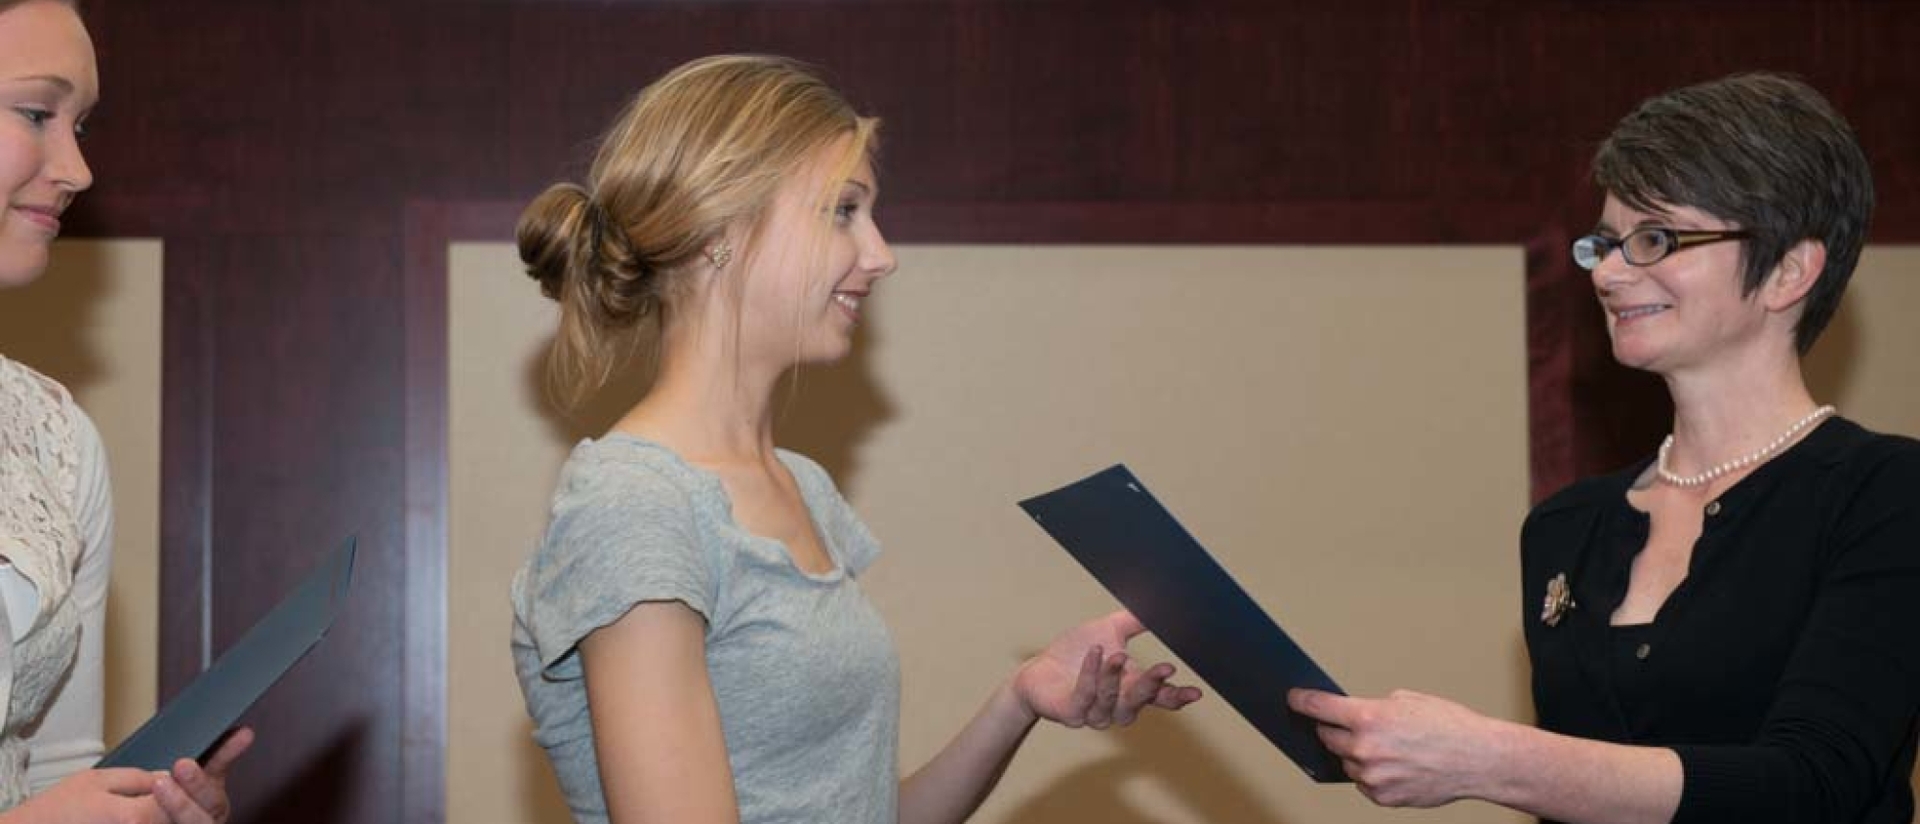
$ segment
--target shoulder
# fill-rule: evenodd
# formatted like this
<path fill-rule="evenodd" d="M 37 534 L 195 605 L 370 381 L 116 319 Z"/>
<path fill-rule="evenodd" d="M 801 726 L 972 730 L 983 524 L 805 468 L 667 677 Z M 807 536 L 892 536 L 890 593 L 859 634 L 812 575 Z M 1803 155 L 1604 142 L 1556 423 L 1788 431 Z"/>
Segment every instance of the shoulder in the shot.
<path fill-rule="evenodd" d="M 1545 499 L 1530 510 L 1521 528 L 1520 543 L 1523 570 L 1539 564 L 1560 564 L 1585 545 L 1595 520 L 1609 507 L 1621 501 L 1634 480 L 1644 471 L 1646 463 L 1642 462 L 1614 473 L 1578 480 Z"/>
<path fill-rule="evenodd" d="M 811 491 L 822 491 L 839 495 L 837 486 L 825 468 L 806 455 L 782 448 L 777 450 L 777 454 L 804 489 Z"/>
<path fill-rule="evenodd" d="M 562 468 L 556 490 L 554 504 L 556 512 L 573 505 L 618 503 L 630 506 L 661 507 L 685 507 L 712 491 L 713 480 L 687 465 L 666 447 L 636 438 L 614 435 L 595 440 L 585 440 L 575 446 Z"/>
<path fill-rule="evenodd" d="M 35 459 L 52 468 L 57 483 L 66 493 L 82 499 L 95 494 L 95 487 L 104 487 L 106 469 L 105 450 L 97 427 L 60 382 L 19 362 L 0 356 L 0 427 Z"/>
<path fill-rule="evenodd" d="M 611 554 L 631 556 L 637 553 L 698 554 L 730 521 L 730 506 L 718 479 L 687 465 L 664 446 L 624 435 L 578 443 L 563 466 L 550 506 L 548 527 L 534 559 L 535 566 L 568 565 Z"/>
<path fill-rule="evenodd" d="M 15 414 L 30 424 L 49 417 L 62 418 L 65 425 L 71 426 L 73 417 L 82 416 L 70 393 L 60 382 L 22 363 L 0 356 L 0 397 L 16 409 Z"/>
<path fill-rule="evenodd" d="M 1920 520 L 1920 468 L 1920 441 L 1905 436 L 1873 432 L 1849 420 L 1837 419 L 1821 428 L 1815 456 L 1819 470 L 1814 493 L 1830 513 L 1843 525 L 1879 524 L 1892 515 L 1909 522 Z"/>
<path fill-rule="evenodd" d="M 71 403 L 70 396 L 64 386 L 54 379 L 24 364 L 0 355 L 0 381 L 10 385 L 30 386 L 44 393 L 46 397 L 57 403 Z"/>
<path fill-rule="evenodd" d="M 1920 466 L 1920 440 L 1901 435 L 1875 432 L 1847 419 L 1835 418 L 1819 434 L 1823 436 L 1819 445 L 1819 459 L 1825 464 L 1842 467 L 1850 474 L 1868 475 L 1884 471 L 1911 472 Z"/>
<path fill-rule="evenodd" d="M 1612 473 L 1580 479 L 1557 491 L 1533 507 L 1526 518 L 1528 522 L 1555 520 L 1569 515 L 1578 515 L 1591 512 L 1616 500 L 1627 492 L 1634 480 L 1645 471 L 1647 462 L 1642 461 Z"/>

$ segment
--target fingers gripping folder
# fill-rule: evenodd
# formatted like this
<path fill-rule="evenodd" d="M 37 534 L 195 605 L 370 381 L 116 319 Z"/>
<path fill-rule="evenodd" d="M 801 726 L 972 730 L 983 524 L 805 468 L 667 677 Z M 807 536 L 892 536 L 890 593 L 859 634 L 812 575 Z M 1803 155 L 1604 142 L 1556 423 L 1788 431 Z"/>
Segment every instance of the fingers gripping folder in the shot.
<path fill-rule="evenodd" d="M 1287 708 L 1287 690 L 1300 687 L 1343 692 L 1123 465 L 1116 465 L 1065 487 L 1021 502 L 1020 506 L 1193 671 L 1315 781 L 1328 783 L 1348 781 L 1340 762 L 1319 740 L 1315 722 Z"/>

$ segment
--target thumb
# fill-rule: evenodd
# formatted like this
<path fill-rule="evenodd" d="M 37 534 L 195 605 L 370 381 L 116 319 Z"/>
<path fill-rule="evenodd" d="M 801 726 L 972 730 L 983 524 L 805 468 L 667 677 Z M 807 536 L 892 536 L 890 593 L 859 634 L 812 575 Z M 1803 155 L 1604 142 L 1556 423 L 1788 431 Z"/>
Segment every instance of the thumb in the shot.
<path fill-rule="evenodd" d="M 1104 619 L 1109 626 L 1124 639 L 1131 639 L 1145 632 L 1145 627 L 1130 611 L 1123 609 L 1110 614 Z"/>

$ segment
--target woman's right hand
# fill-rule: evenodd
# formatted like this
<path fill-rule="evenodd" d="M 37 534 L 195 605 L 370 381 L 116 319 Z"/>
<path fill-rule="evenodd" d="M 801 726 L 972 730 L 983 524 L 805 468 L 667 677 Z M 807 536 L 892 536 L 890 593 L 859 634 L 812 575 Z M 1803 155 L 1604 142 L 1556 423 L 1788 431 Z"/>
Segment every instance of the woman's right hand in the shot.
<path fill-rule="evenodd" d="M 31 797 L 12 809 L 0 814 L 0 824 L 168 824 L 170 818 L 152 795 L 158 779 L 155 773 L 133 768 L 84 769 Z"/>

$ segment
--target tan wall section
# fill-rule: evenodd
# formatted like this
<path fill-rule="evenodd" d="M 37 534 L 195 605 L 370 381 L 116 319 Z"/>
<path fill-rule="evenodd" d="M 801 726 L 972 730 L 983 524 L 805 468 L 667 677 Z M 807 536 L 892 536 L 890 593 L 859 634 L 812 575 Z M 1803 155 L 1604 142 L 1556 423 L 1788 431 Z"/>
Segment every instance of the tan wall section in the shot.
<path fill-rule="evenodd" d="M 1920 246 L 1885 246 L 1866 249 L 1838 314 L 1807 360 L 1807 374 L 1815 399 L 1835 404 L 1841 413 L 1872 429 L 1920 437 L 1920 345 Z"/>
<path fill-rule="evenodd" d="M 899 641 L 907 678 L 902 755 L 910 768 L 936 749 L 1018 657 L 1065 623 L 1107 609 L 1108 598 L 1014 509 L 1011 502 L 1118 459 L 1129 462 L 1259 599 L 1352 691 L 1408 686 L 1443 693 L 1497 714 L 1525 718 L 1524 663 L 1512 609 L 1512 542 L 1525 496 L 1519 254 L 1505 250 L 904 247 L 902 274 L 879 285 L 858 355 L 838 368 L 806 373 L 785 424 L 785 441 L 825 461 L 889 548 L 868 582 Z M 539 532 L 553 475 L 566 446 L 625 402 L 618 391 L 575 422 L 542 412 L 535 369 L 553 315 L 501 245 L 457 246 L 452 257 L 452 458 L 449 821 L 564 822 L 548 769 L 532 743 L 505 652 L 507 580 Z M 0 295 L 0 350 L 66 381 L 99 424 L 112 458 L 118 525 L 108 636 L 108 741 L 121 738 L 153 710 L 156 611 L 161 247 L 157 241 L 60 242 L 48 278 Z M 1223 705 L 1212 701 L 1177 719 L 1155 719 L 1120 735 L 1039 731 L 978 821 L 1011 824 L 1067 820 L 1167 821 L 1379 821 L 1348 792 L 1312 787 Z M 1910 360 L 1920 345 L 1920 247 L 1870 248 L 1839 317 L 1808 363 L 1815 394 L 1876 429 L 1920 434 L 1920 388 Z M 1421 815 L 1422 821 L 1483 820 L 1485 809 L 1468 806 Z"/>
<path fill-rule="evenodd" d="M 0 293 L 0 351 L 64 382 L 96 422 L 108 452 L 115 502 L 116 534 L 107 616 L 105 733 L 109 748 L 149 717 L 155 707 L 156 685 L 162 258 L 161 242 L 154 240 L 68 240 L 57 242 L 47 275 L 27 287 Z"/>
<path fill-rule="evenodd" d="M 901 746 L 907 770 L 933 754 L 1023 656 L 1068 624 L 1113 608 L 1112 599 L 1019 512 L 1013 501 L 1125 460 L 1266 607 L 1351 690 L 1372 693 L 1403 686 L 1439 692 L 1501 716 L 1524 717 L 1525 701 L 1514 576 L 1515 534 L 1527 499 L 1522 259 L 1518 249 L 1079 248 L 904 247 L 900 275 L 877 285 L 859 354 L 838 367 L 805 373 L 783 424 L 783 442 L 825 462 L 888 549 L 866 582 L 898 641 L 906 681 Z M 570 423 L 542 411 L 537 369 L 553 315 L 505 245 L 455 246 L 451 257 L 451 584 L 449 820 L 564 822 L 547 766 L 531 742 L 507 653 L 507 582 L 541 531 L 554 472 L 572 438 L 603 426 L 625 397 Z M 977 821 L 1008 824 L 1054 821 L 1378 821 L 1357 793 L 1314 785 L 1218 700 L 1114 734 L 1040 729 Z M 1460 805 L 1422 818 L 1438 822 L 1503 820 L 1484 806 Z"/>

